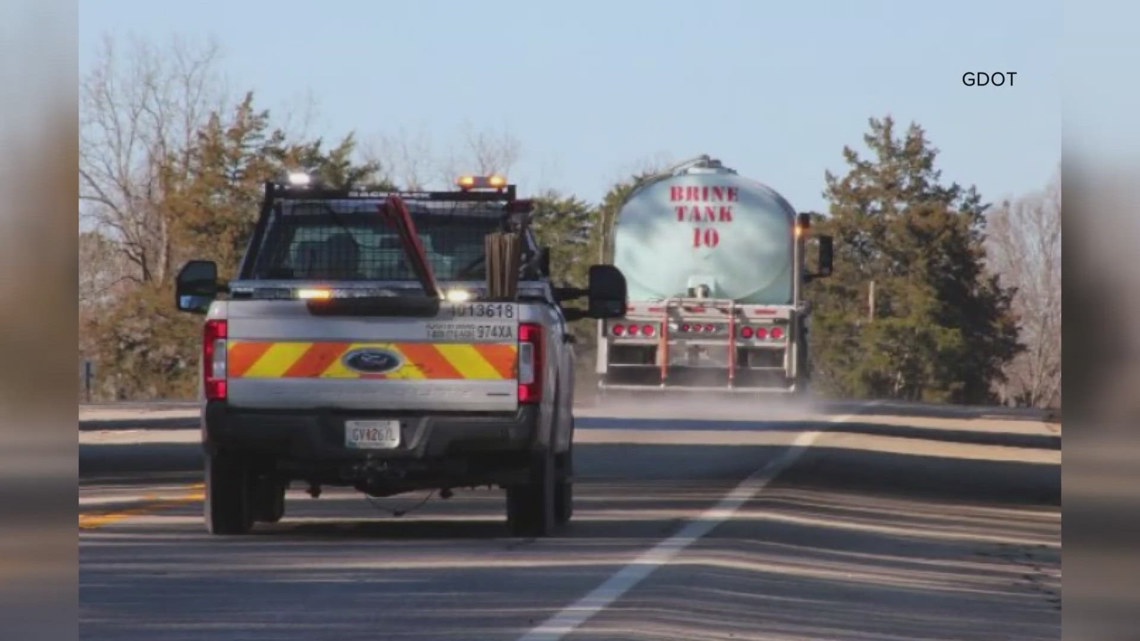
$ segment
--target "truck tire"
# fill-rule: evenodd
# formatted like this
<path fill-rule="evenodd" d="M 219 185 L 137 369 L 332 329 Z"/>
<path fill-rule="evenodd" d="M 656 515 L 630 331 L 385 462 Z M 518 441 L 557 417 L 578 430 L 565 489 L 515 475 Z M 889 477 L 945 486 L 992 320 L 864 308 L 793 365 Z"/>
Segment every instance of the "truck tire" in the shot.
<path fill-rule="evenodd" d="M 273 478 L 262 478 L 256 483 L 253 495 L 252 506 L 255 522 L 276 523 L 283 518 L 285 510 L 285 493 L 287 484 Z"/>
<path fill-rule="evenodd" d="M 554 502 L 555 506 L 555 520 L 557 524 L 564 525 L 571 520 L 573 513 L 573 444 L 566 453 L 557 456 L 558 479 L 555 488 Z"/>
<path fill-rule="evenodd" d="M 215 535 L 232 535 L 245 534 L 252 528 L 254 520 L 251 504 L 251 479 L 248 468 L 240 458 L 228 453 L 219 452 L 206 456 L 204 514 L 208 533 Z"/>
<path fill-rule="evenodd" d="M 525 484 L 507 487 L 507 516 L 508 528 L 513 536 L 528 537 L 540 537 L 549 535 L 555 527 L 555 505 L 556 469 L 554 457 L 548 450 L 534 456 L 530 473 L 530 480 Z"/>
<path fill-rule="evenodd" d="M 797 375 L 795 381 L 795 394 L 800 397 L 809 395 L 811 379 L 811 363 L 808 351 L 809 347 L 806 328 L 801 321 L 800 328 L 800 334 L 797 346 Z"/>

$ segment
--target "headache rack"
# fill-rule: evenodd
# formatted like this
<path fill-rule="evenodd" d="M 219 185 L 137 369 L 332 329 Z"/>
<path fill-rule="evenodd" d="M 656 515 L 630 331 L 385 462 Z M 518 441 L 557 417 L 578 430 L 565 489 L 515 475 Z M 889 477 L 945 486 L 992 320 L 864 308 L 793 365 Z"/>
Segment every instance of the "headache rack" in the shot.
<path fill-rule="evenodd" d="M 395 231 L 407 265 L 422 288 L 424 297 L 438 301 L 445 297 L 408 205 L 417 206 L 418 215 L 495 217 L 498 230 L 512 236 L 524 233 L 529 225 L 529 215 L 533 210 L 533 200 L 517 198 L 516 185 L 505 184 L 493 189 L 464 189 L 444 191 L 409 191 L 367 187 L 333 188 L 322 186 L 302 186 L 266 182 L 262 210 L 251 238 L 251 247 L 240 270 L 240 280 L 252 279 L 273 280 L 273 277 L 258 276 L 262 252 L 279 251 L 276 247 L 253 247 L 252 243 L 264 243 L 268 227 L 275 216 L 287 218 L 278 205 L 287 202 L 294 207 L 325 203 L 369 208 Z M 324 308 L 335 306 L 336 302 L 314 301 L 312 305 Z M 520 248 L 529 262 L 531 248 L 523 242 Z M 341 221 L 344 211 L 331 213 L 330 220 Z M 359 306 L 362 302 L 358 297 L 352 304 Z M 441 207 L 453 203 L 453 208 Z M 362 212 L 357 211 L 350 215 L 357 216 Z"/>

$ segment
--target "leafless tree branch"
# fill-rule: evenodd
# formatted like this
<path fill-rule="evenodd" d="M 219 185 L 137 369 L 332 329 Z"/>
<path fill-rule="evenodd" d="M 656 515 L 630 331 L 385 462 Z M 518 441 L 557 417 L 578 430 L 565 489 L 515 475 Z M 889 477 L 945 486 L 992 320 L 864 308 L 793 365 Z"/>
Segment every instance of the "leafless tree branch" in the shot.
<path fill-rule="evenodd" d="M 171 247 L 170 222 L 161 206 L 163 195 L 161 174 L 172 163 L 187 163 L 197 131 L 211 112 L 221 107 L 225 92 L 217 69 L 221 50 L 212 40 L 196 46 L 177 38 L 161 48 L 142 40 L 131 40 L 124 54 L 114 40 L 106 36 L 99 51 L 96 64 L 81 80 L 80 187 L 81 213 L 117 242 L 117 247 L 138 270 L 132 275 L 139 280 L 164 282 L 170 272 Z"/>
<path fill-rule="evenodd" d="M 1041 406 L 1059 403 L 1061 384 L 1061 185 L 1059 174 L 1042 193 L 1031 195 L 1003 205 L 990 215 L 988 237 L 991 270 L 999 274 L 1006 285 L 1017 287 L 1013 310 L 1020 317 L 1022 342 L 1026 344 L 1027 351 L 1010 364 L 1007 373 L 1009 380 L 1003 393 L 1010 399 L 1024 405 Z"/>
<path fill-rule="evenodd" d="M 470 123 L 465 123 L 462 129 L 463 144 L 458 152 L 453 148 L 444 162 L 440 164 L 441 174 L 440 178 L 451 185 L 457 176 L 465 174 L 489 175 L 498 174 L 508 176 L 521 157 L 522 146 L 520 141 L 508 131 L 478 130 Z"/>

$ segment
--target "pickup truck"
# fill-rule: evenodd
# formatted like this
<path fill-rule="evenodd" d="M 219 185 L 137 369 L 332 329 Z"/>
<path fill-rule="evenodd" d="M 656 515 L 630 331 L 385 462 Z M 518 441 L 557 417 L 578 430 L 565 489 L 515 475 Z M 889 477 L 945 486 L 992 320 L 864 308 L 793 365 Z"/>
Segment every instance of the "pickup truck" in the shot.
<path fill-rule="evenodd" d="M 314 498 L 323 486 L 351 487 L 373 498 L 431 489 L 449 498 L 453 489 L 486 486 L 505 488 L 507 526 L 513 536 L 547 536 L 573 514 L 574 388 L 575 353 L 568 323 L 583 318 L 621 318 L 626 310 L 626 282 L 620 271 L 609 265 L 592 265 L 586 290 L 553 285 L 549 255 L 528 226 L 534 203 L 516 197 L 516 187 L 495 176 L 461 178 L 456 191 L 418 192 L 330 188 L 307 180 L 270 181 L 244 257 L 231 280 L 222 283 L 216 263 L 206 260 L 187 261 L 176 278 L 176 304 L 180 311 L 203 315 L 200 374 L 201 430 L 205 459 L 206 531 L 218 535 L 246 534 L 259 522 L 274 523 L 284 516 L 286 489 L 294 482 L 305 483 Z M 585 297 L 584 308 L 566 304 Z"/>

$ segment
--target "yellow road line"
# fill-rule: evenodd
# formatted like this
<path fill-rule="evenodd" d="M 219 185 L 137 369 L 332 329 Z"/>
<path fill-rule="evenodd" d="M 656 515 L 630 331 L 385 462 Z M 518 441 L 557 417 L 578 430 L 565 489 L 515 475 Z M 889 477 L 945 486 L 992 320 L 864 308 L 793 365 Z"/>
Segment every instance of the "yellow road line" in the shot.
<path fill-rule="evenodd" d="M 79 529 L 92 530 L 124 521 L 132 517 L 149 515 L 162 510 L 181 506 L 191 503 L 204 501 L 204 484 L 189 485 L 189 492 L 181 496 L 163 499 L 153 495 L 146 496 L 139 507 L 107 512 L 100 512 L 80 514 L 78 520 Z"/>

